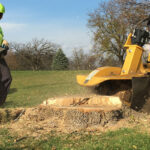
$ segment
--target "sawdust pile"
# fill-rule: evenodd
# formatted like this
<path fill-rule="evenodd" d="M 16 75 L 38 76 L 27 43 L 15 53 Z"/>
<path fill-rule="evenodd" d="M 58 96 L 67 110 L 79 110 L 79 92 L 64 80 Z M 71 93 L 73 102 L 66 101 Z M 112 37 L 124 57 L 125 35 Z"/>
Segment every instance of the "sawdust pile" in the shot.
<path fill-rule="evenodd" d="M 66 133 L 70 133 L 75 131 L 86 130 L 97 130 L 101 131 L 119 129 L 117 128 L 126 127 L 137 125 L 137 123 L 142 123 L 149 124 L 150 122 L 150 116 L 142 113 L 136 112 L 132 110 L 127 107 L 123 107 L 119 109 L 111 109 L 106 111 L 102 109 L 101 109 L 94 111 L 86 111 L 88 110 L 81 108 L 83 107 L 58 107 L 46 105 L 40 105 L 38 106 L 33 108 L 29 108 L 23 109 L 25 108 L 15 109 L 1 109 L 0 112 L 0 128 L 4 127 L 9 129 L 9 130 L 13 132 L 17 132 L 17 134 L 21 136 L 24 135 L 28 135 L 36 137 L 37 136 L 49 133 L 51 131 L 56 131 Z"/>
<path fill-rule="evenodd" d="M 53 130 L 61 132 L 72 132 L 94 126 L 99 126 L 103 127 L 110 122 L 115 122 L 119 120 L 122 116 L 121 112 L 117 110 L 118 111 L 106 112 L 107 113 L 101 112 L 81 112 L 77 110 L 73 109 L 57 108 L 46 106 L 38 106 L 40 107 L 26 109 L 23 115 L 19 118 L 14 121 L 11 122 L 11 126 L 9 128 L 18 133 L 22 135 L 26 134 L 34 136 L 36 136 L 39 134 L 47 133 Z"/>

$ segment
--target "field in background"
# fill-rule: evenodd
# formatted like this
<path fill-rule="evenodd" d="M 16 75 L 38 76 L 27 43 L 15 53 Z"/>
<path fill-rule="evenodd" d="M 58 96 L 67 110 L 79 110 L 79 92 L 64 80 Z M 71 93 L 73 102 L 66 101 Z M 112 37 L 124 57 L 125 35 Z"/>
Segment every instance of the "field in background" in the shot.
<path fill-rule="evenodd" d="M 4 106 L 2 106 L 6 108 L 13 107 L 29 107 L 37 105 L 42 103 L 45 99 L 53 97 L 63 96 L 78 95 L 83 94 L 88 92 L 85 88 L 79 86 L 76 82 L 76 75 L 79 74 L 86 74 L 90 71 L 34 71 L 36 72 L 30 71 L 12 71 L 13 82 L 12 83 L 8 97 Z"/>

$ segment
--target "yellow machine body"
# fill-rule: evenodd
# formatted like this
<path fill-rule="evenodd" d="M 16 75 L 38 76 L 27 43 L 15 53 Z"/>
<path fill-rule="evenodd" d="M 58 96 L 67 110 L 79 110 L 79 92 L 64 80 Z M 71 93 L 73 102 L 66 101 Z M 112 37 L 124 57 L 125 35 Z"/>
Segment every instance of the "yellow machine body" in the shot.
<path fill-rule="evenodd" d="M 98 68 L 90 73 L 89 75 L 77 75 L 77 83 L 83 86 L 95 86 L 100 84 L 105 81 L 112 80 L 129 80 L 133 78 L 134 77 L 141 77 L 150 72 L 150 66 L 148 63 L 146 69 L 143 65 L 142 58 L 143 50 L 144 52 L 143 48 L 137 45 L 133 45 L 131 44 L 131 40 L 132 34 L 130 33 L 124 46 L 126 49 L 126 57 L 123 65 L 122 68 L 118 67 L 102 67 Z M 149 61 L 150 59 L 150 54 L 148 59 Z"/>

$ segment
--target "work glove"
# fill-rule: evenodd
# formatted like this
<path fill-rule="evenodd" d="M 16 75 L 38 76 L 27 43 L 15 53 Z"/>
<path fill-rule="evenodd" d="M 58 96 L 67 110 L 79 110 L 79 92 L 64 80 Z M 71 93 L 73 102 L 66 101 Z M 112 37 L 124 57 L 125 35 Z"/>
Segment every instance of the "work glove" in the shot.
<path fill-rule="evenodd" d="M 9 48 L 9 43 L 5 40 L 3 40 L 2 45 L 8 46 Z"/>
<path fill-rule="evenodd" d="M 8 49 L 9 51 L 9 43 L 5 40 L 3 40 L 2 44 L 1 48 L 2 46 L 3 51 L 0 52 L 1 57 L 8 55 L 7 54 Z"/>
<path fill-rule="evenodd" d="M 9 47 L 5 45 L 2 45 L 2 48 L 4 48 L 4 52 L 3 50 L 2 55 L 5 55 L 3 56 L 7 55 L 8 49 L 9 51 Z"/>

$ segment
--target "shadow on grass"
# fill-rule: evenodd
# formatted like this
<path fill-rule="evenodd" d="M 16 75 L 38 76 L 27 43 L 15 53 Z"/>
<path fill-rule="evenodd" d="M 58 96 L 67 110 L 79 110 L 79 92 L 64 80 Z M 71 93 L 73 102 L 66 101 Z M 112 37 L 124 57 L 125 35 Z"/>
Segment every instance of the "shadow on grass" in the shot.
<path fill-rule="evenodd" d="M 7 101 L 7 98 L 5 102 L 1 107 L 0 105 L 0 108 L 13 108 L 17 107 L 16 103 L 15 103 L 12 101 Z"/>
<path fill-rule="evenodd" d="M 9 93 L 7 94 L 12 94 L 16 92 L 17 92 L 17 88 L 11 88 L 10 90 L 9 88 Z"/>

